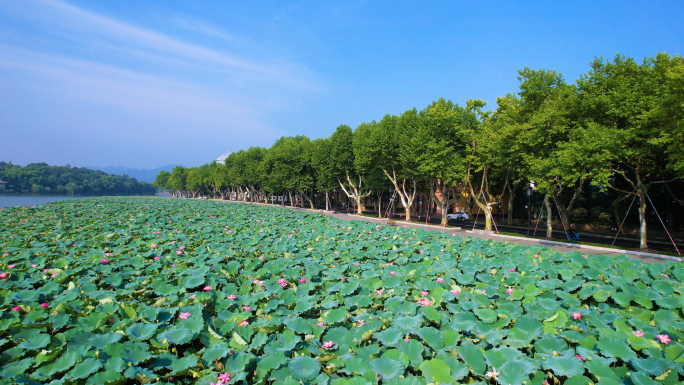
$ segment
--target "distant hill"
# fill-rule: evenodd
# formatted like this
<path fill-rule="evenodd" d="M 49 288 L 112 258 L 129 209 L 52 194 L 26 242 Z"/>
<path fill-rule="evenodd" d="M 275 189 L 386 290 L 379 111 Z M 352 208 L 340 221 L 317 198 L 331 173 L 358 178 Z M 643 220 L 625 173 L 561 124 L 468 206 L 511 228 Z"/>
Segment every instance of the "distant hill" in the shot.
<path fill-rule="evenodd" d="M 170 172 L 177 165 L 169 165 L 151 169 L 139 169 L 124 167 L 112 167 L 114 166 L 101 167 L 87 166 L 86 168 L 103 171 L 109 174 L 118 175 L 127 175 L 134 178 L 139 181 L 142 181 L 150 183 L 154 183 L 155 180 L 158 173 L 163 170 Z"/>

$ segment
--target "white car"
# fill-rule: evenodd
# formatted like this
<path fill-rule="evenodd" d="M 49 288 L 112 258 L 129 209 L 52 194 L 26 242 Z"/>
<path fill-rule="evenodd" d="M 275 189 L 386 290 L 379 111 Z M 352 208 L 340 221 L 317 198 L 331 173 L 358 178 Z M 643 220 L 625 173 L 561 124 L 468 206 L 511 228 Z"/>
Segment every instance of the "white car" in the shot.
<path fill-rule="evenodd" d="M 448 214 L 447 215 L 447 219 L 450 220 L 454 220 L 458 222 L 461 221 L 469 220 L 469 218 L 468 214 L 462 211 L 454 213 Z"/>

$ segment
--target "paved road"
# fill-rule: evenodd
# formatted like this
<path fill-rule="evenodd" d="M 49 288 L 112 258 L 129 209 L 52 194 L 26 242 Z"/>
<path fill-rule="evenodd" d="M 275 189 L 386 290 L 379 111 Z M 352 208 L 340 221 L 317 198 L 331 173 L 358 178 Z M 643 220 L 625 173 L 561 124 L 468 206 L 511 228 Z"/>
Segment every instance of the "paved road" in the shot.
<path fill-rule="evenodd" d="M 684 259 L 663 255 L 645 253 L 629 250 L 621 250 L 584 245 L 556 242 L 543 239 L 525 238 L 512 236 L 480 233 L 479 231 L 472 232 L 472 221 L 469 227 L 458 228 L 450 227 L 444 228 L 439 226 L 418 224 L 402 222 L 398 220 L 396 226 L 405 227 L 422 227 L 429 230 L 464 236 L 470 236 L 478 238 L 487 239 L 503 242 L 510 242 L 525 245 L 543 245 L 563 252 L 578 251 L 587 255 L 596 254 L 610 255 L 614 256 L 621 255 L 626 255 L 630 258 L 634 259 L 638 259 L 648 263 L 669 261 L 684 261 Z M 386 224 L 386 219 L 375 218 L 353 214 L 325 212 L 326 214 L 345 221 L 358 220 L 372 222 L 382 224 Z M 297 210 L 314 211 L 318 212 L 321 210 L 311 210 L 286 206 L 285 208 Z M 236 201 L 222 201 L 232 203 L 244 203 Z M 265 205 L 263 204 L 254 203 L 260 205 Z M 562 231 L 559 236 L 563 235 Z"/>

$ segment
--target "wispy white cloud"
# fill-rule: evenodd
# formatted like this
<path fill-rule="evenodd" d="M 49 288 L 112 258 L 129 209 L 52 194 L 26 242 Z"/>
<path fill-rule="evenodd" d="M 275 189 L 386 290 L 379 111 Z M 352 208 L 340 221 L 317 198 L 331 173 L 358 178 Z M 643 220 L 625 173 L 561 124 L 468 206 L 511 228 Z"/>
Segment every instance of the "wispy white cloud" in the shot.
<path fill-rule="evenodd" d="M 30 0 L 19 2 L 0 2 L 0 85 L 16 91 L 0 96 L 8 103 L 0 108 L 0 124 L 9 124 L 27 133 L 9 138 L 18 141 L 31 140 L 32 146 L 17 142 L 15 148 L 51 148 L 55 135 L 45 135 L 52 143 L 41 143 L 40 130 L 53 130 L 57 123 L 66 137 L 89 141 L 87 152 L 72 141 L 64 147 L 74 146 L 72 153 L 92 158 L 80 164 L 123 165 L 136 166 L 132 162 L 97 161 L 98 152 L 112 143 L 137 150 L 149 143 L 167 144 L 167 147 L 148 148 L 148 158 L 169 158 L 169 151 L 178 149 L 177 143 L 213 148 L 220 153 L 256 144 L 267 145 L 283 132 L 272 123 L 278 112 L 297 102 L 299 96 L 318 92 L 322 89 L 320 80 L 307 68 L 293 61 L 265 57 L 233 54 L 222 49 L 195 43 L 81 8 L 59 0 Z M 238 39 L 206 23 L 190 20 L 183 27 L 225 39 Z M 33 115 L 19 109 L 41 108 L 31 100 L 48 101 L 52 116 Z M 207 154 L 177 154 L 179 163 L 194 164 Z M 43 161 L 37 157 L 26 161 Z M 2 23 L 3 18 L 14 23 Z"/>

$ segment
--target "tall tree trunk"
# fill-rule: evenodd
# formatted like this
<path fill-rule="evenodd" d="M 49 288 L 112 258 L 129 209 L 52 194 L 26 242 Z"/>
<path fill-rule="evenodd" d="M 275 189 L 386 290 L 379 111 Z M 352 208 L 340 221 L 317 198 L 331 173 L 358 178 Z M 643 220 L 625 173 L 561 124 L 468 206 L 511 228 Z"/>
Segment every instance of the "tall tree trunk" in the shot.
<path fill-rule="evenodd" d="M 646 203 L 646 199 L 644 190 L 638 189 L 637 191 L 639 199 L 639 203 L 638 208 L 640 223 L 640 248 L 644 249 L 648 248 L 647 238 Z"/>
<path fill-rule="evenodd" d="M 548 238 L 552 238 L 552 230 L 553 232 L 552 223 L 552 209 L 549 195 L 545 195 L 544 199 L 544 203 L 547 209 L 547 232 L 546 237 Z"/>
<path fill-rule="evenodd" d="M 382 218 L 382 190 L 378 189 L 377 194 L 378 195 L 377 202 L 378 218 Z"/>
<path fill-rule="evenodd" d="M 407 179 L 403 179 L 401 188 L 400 189 L 397 180 L 396 173 L 393 169 L 393 173 L 392 177 L 384 168 L 383 171 L 390 181 L 391 181 L 395 188 L 405 209 L 406 216 L 405 221 L 410 223 L 411 217 L 411 209 L 415 199 L 417 187 L 417 183 L 414 179 L 412 182 L 413 186 L 410 194 L 406 189 L 406 185 Z"/>
<path fill-rule="evenodd" d="M 330 211 L 329 198 L 329 192 L 327 191 L 325 191 L 325 203 L 326 211 Z"/>

